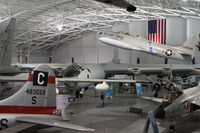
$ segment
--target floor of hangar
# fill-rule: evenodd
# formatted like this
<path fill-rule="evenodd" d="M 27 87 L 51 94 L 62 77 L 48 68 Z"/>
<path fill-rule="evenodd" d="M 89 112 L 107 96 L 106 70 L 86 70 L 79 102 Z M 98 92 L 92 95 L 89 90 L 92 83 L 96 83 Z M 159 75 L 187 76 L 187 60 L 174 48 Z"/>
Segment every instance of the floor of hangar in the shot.
<path fill-rule="evenodd" d="M 67 110 L 68 113 L 73 112 L 73 115 L 70 116 L 71 120 L 70 122 L 78 124 L 84 126 L 93 128 L 96 130 L 95 133 L 142 133 L 146 120 L 146 114 L 143 117 L 137 114 L 127 113 L 127 110 L 131 107 L 142 108 L 145 114 L 155 108 L 158 104 L 154 102 L 144 100 L 128 94 L 117 94 L 113 100 L 112 103 L 106 104 L 104 108 L 100 108 L 102 101 L 101 103 L 100 97 L 94 97 L 93 90 L 87 90 L 85 96 L 81 99 L 77 99 L 75 102 L 71 103 Z M 176 125 L 176 133 L 200 133 L 200 115 L 194 114 L 189 116 L 179 119 Z M 43 129 L 38 131 L 37 133 L 56 133 L 54 132 L 62 133 L 66 132 L 71 133 L 79 133 L 78 131 L 74 131 L 56 128 L 50 128 L 48 129 Z M 168 122 L 158 122 L 159 128 L 160 133 L 166 133 L 169 125 Z M 151 126 L 148 133 L 153 133 Z M 149 95 L 150 90 L 145 94 Z"/>
<path fill-rule="evenodd" d="M 112 102 L 107 103 L 104 108 L 100 108 L 101 103 L 100 97 L 94 97 L 94 90 L 87 90 L 84 95 L 84 97 L 76 100 L 75 102 L 71 103 L 67 109 L 67 112 L 72 114 L 68 116 L 72 119 L 70 122 L 87 127 L 95 128 L 95 133 L 142 133 L 146 120 L 146 116 L 144 115 L 143 117 L 137 114 L 126 113 L 130 106 L 133 107 L 140 108 L 144 109 L 145 114 L 150 111 L 158 105 L 157 103 L 149 101 L 144 100 L 128 94 L 116 94 Z M 179 119 L 176 125 L 176 133 L 200 133 L 200 114 L 192 114 L 192 115 Z M 81 133 L 81 132 L 52 127 L 51 128 L 41 129 L 33 133 L 66 133 L 64 132 L 73 133 Z M 168 128 L 169 124 L 166 122 L 158 122 L 159 128 L 160 133 L 166 133 L 166 129 Z M 150 95 L 151 91 L 145 91 L 148 89 L 144 89 L 144 94 Z M 153 133 L 153 132 L 150 126 L 149 133 Z"/>

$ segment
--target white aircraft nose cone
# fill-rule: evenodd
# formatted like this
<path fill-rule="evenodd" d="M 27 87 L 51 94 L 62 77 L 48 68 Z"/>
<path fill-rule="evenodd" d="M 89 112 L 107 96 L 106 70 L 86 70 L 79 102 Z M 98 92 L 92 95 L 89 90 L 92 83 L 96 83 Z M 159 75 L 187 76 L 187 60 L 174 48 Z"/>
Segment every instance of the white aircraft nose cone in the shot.
<path fill-rule="evenodd" d="M 96 91 L 97 90 L 102 90 L 100 91 L 108 90 L 109 89 L 109 85 L 105 82 L 98 84 L 95 86 Z"/>

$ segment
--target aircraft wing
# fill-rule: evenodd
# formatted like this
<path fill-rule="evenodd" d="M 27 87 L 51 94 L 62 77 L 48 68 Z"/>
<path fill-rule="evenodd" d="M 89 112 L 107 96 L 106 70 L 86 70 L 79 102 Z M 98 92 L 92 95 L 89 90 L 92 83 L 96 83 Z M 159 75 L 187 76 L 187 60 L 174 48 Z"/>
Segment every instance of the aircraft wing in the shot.
<path fill-rule="evenodd" d="M 141 80 L 126 80 L 122 79 L 124 80 L 114 79 L 83 79 L 69 78 L 56 78 L 57 82 L 87 82 L 98 83 L 102 82 L 113 83 L 132 83 L 136 82 L 141 83 L 148 83 L 151 81 Z"/>
<path fill-rule="evenodd" d="M 170 69 L 163 68 L 159 67 L 161 68 L 157 67 L 159 68 L 153 67 L 146 67 L 142 68 L 132 68 L 128 70 L 135 74 L 149 74 L 162 75 L 169 74 L 169 71 Z"/>
<path fill-rule="evenodd" d="M 156 102 L 160 103 L 164 100 L 161 98 L 149 97 L 145 96 L 141 96 L 141 98 L 147 100 Z"/>
<path fill-rule="evenodd" d="M 17 64 L 12 64 L 12 66 L 14 66 L 20 69 L 21 70 L 31 70 L 35 68 L 40 65 L 42 65 L 40 63 L 34 64 L 23 64 L 15 63 Z M 41 63 L 49 66 L 53 69 L 63 69 L 70 65 L 71 63 L 66 64 L 68 63 L 63 64 L 59 63 Z"/>
<path fill-rule="evenodd" d="M 173 66 L 171 67 L 166 65 L 165 67 L 157 65 L 158 66 L 148 66 L 142 67 L 144 66 L 139 67 L 135 67 L 129 68 L 129 71 L 135 74 L 146 74 L 150 75 L 148 74 L 159 75 L 167 75 L 171 74 L 171 71 L 173 75 L 198 75 L 200 74 L 200 70 L 195 68 L 195 67 L 188 66 L 182 65 Z"/>
<path fill-rule="evenodd" d="M 0 76 L 0 82 L 26 82 L 28 78 L 29 77 L 20 77 L 6 76 Z"/>
<path fill-rule="evenodd" d="M 30 123 L 19 123 L 15 125 L 5 129 L 1 130 L 1 133 L 15 133 L 23 131 L 25 131 L 31 128 L 33 132 L 34 129 L 38 129 L 38 126 L 36 124 Z"/>
<path fill-rule="evenodd" d="M 16 121 L 20 122 L 31 123 L 43 125 L 49 126 L 62 128 L 74 130 L 81 131 L 86 131 L 91 132 L 96 130 L 93 129 L 84 127 L 70 123 L 66 122 L 59 121 L 51 119 L 42 118 L 36 117 L 27 116 L 23 117 L 18 117 L 17 116 Z"/>

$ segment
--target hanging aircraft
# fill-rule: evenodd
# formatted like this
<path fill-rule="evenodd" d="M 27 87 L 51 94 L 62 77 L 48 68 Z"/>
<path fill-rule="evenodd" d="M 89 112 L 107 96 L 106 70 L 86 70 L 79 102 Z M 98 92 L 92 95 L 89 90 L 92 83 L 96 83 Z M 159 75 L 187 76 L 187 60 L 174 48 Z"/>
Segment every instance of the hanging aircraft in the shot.
<path fill-rule="evenodd" d="M 129 12 L 133 12 L 137 10 L 137 7 L 131 4 L 125 0 L 94 0 L 96 1 L 104 3 L 111 5 L 113 5 L 119 7 L 124 8 Z"/>
<path fill-rule="evenodd" d="M 157 43 L 149 41 L 142 37 L 137 35 L 138 36 L 131 35 L 127 33 L 117 32 L 119 33 L 113 32 L 100 32 L 99 35 L 99 40 L 104 43 L 113 46 L 118 47 L 123 49 L 139 51 L 148 53 L 154 55 L 167 58 L 181 60 L 188 60 L 192 61 L 193 60 L 195 56 L 194 53 L 195 55 L 194 49 L 195 51 L 195 40 L 194 38 L 190 38 L 181 46 L 176 46 L 178 47 L 172 46 L 164 45 Z"/>
<path fill-rule="evenodd" d="M 27 123 L 28 126 L 29 124 L 33 126 L 37 124 L 41 125 L 50 126 L 69 129 L 81 131 L 94 131 L 94 129 L 88 128 L 87 128 L 70 123 L 60 121 L 58 120 L 62 120 L 61 114 L 58 109 L 57 111 L 56 101 L 56 97 L 55 76 L 53 71 L 49 66 L 45 65 L 41 65 L 36 68 L 29 77 L 27 81 L 21 89 L 13 95 L 1 101 L 0 102 L 0 128 L 1 130 L 15 125 L 21 123 Z M 26 126 L 23 127 L 26 128 Z"/>

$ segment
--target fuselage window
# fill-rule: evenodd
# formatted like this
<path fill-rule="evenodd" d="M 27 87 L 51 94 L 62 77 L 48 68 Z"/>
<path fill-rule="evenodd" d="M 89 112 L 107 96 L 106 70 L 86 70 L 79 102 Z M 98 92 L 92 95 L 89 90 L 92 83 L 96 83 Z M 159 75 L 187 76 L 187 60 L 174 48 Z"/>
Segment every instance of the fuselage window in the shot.
<path fill-rule="evenodd" d="M 87 67 L 88 72 L 91 73 L 91 72 Z"/>

